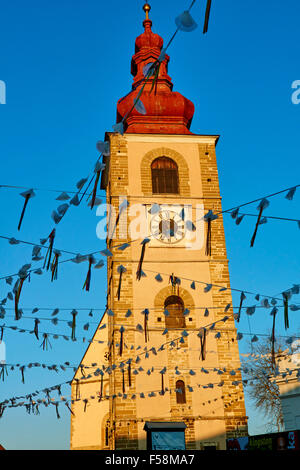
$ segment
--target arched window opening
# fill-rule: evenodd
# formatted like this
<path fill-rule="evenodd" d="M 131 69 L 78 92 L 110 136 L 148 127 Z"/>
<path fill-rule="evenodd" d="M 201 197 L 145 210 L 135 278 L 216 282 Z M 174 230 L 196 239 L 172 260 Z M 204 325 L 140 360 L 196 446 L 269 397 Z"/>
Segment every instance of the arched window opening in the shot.
<path fill-rule="evenodd" d="M 165 301 L 164 305 L 165 309 L 169 312 L 169 315 L 165 317 L 166 325 L 167 328 L 182 328 L 186 327 L 185 318 L 183 314 L 184 310 L 184 302 L 179 296 L 173 295 L 168 297 Z"/>
<path fill-rule="evenodd" d="M 105 446 L 108 447 L 109 445 L 109 425 L 107 421 L 105 429 Z"/>
<path fill-rule="evenodd" d="M 153 161 L 151 166 L 152 182 L 152 190 L 153 194 L 166 194 L 164 193 L 173 194 L 179 194 L 179 185 L 178 168 L 176 163 L 171 159 L 167 157 L 163 156 L 158 158 Z"/>
<path fill-rule="evenodd" d="M 176 400 L 177 404 L 185 404 L 186 402 L 185 385 L 184 381 L 180 380 L 179 379 L 176 383 Z"/>
<path fill-rule="evenodd" d="M 101 433 L 102 435 L 101 439 L 102 443 L 102 449 L 104 449 L 108 450 L 110 445 L 110 420 L 108 414 L 103 418 L 102 425 L 102 429 Z"/>

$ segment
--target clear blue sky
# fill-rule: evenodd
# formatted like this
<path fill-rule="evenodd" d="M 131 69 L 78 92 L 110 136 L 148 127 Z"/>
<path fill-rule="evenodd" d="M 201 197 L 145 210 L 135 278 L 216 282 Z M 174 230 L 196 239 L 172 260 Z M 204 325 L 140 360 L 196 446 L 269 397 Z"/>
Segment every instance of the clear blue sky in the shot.
<path fill-rule="evenodd" d="M 79 179 L 88 175 L 97 158 L 96 143 L 115 124 L 117 100 L 129 91 L 131 86 L 130 63 L 136 36 L 142 32 L 143 1 L 57 1 L 13 0 L 2 5 L 0 37 L 1 51 L 0 79 L 7 85 L 7 105 L 0 105 L 0 128 L 1 184 L 68 190 L 72 190 Z M 222 135 L 217 148 L 220 183 L 224 209 L 299 183 L 299 137 L 300 105 L 292 105 L 292 81 L 299 79 L 299 27 L 300 5 L 297 0 L 290 0 L 288 7 L 281 0 L 245 0 L 241 2 L 229 0 L 225 2 L 213 2 L 209 32 L 203 37 L 204 1 L 197 1 L 191 12 L 201 27 L 191 33 L 179 33 L 168 51 L 171 58 L 169 69 L 175 89 L 193 101 L 196 109 L 191 129 L 194 133 Z M 228 214 L 224 219 L 232 287 L 271 295 L 278 294 L 299 281 L 299 230 L 296 223 L 272 221 L 260 227 L 254 248 L 248 247 L 256 219 L 248 217 L 238 228 Z M 59 314 L 60 319 L 71 320 L 70 310 L 74 308 L 94 308 L 94 318 L 87 317 L 89 310 L 81 311 L 77 318 L 79 336 L 92 337 L 94 325 L 84 334 L 81 326 L 89 320 L 98 322 L 105 306 L 106 280 L 105 271 L 93 271 L 91 293 L 81 291 L 88 265 L 67 263 L 59 268 L 59 280 L 51 285 L 46 274 L 24 284 L 20 307 L 58 307 L 70 309 Z M 0 421 L 0 443 L 9 449 L 69 449 L 69 412 L 60 407 L 61 420 L 57 420 L 54 406 L 42 409 L 39 416 L 27 415 L 24 408 L 8 409 Z M 23 202 L 19 191 L 0 189 L 1 235 L 36 242 L 50 234 L 52 227 L 51 213 L 57 206 L 55 193 L 37 191 L 37 196 L 29 202 L 20 234 L 17 225 Z M 79 363 L 86 344 L 51 339 L 53 349 L 45 353 L 33 336 L 5 330 L 8 363 L 38 362 L 48 364 Z M 105 248 L 97 238 L 95 230 L 98 219 L 94 213 L 83 206 L 71 209 L 58 227 L 56 246 L 66 250 L 83 253 Z M 25 372 L 25 384 L 21 384 L 21 372 L 11 371 L 4 383 L 0 382 L 0 399 L 24 394 L 69 380 L 73 374 L 34 369 Z M 174 18 L 189 5 L 189 0 L 151 0 L 153 29 L 167 41 L 175 30 Z M 0 277 L 14 273 L 31 258 L 31 247 L 11 245 L 0 239 Z M 291 203 L 282 196 L 272 199 L 268 214 L 299 219 L 299 191 Z M 251 317 L 251 332 L 267 333 L 271 328 L 271 317 L 266 309 Z M 264 420 L 247 400 L 250 433 L 265 432 Z M 55 327 L 45 320 L 40 326 L 41 330 L 70 335 L 70 329 L 64 322 Z M 299 320 L 296 312 L 291 314 L 291 333 L 298 330 Z M 17 326 L 33 330 L 33 320 L 22 319 Z M 239 326 L 240 331 L 249 332 L 249 324 L 244 315 Z M 6 295 L 8 286 L 0 280 L 0 299 Z M 247 340 L 242 340 L 239 347 L 242 353 L 248 350 Z M 10 310 L 4 323 L 15 324 Z M 278 332 L 284 334 L 282 312 Z M 256 213 L 256 204 L 249 207 L 248 212 Z M 51 312 L 43 311 L 39 315 L 49 318 Z M 234 296 L 234 305 L 238 304 L 238 296 Z M 23 313 L 35 318 L 28 310 Z M 246 300 L 252 306 L 253 297 Z"/>

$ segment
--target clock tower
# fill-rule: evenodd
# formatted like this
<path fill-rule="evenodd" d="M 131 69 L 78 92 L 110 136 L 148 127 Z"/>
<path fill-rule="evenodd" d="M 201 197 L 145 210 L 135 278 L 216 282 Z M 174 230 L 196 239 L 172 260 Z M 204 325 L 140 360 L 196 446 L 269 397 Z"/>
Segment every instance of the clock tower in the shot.
<path fill-rule="evenodd" d="M 108 220 L 109 235 L 106 245 L 111 254 L 108 258 L 107 310 L 74 378 L 72 386 L 71 449 L 226 449 L 226 438 L 248 435 L 236 329 L 234 324 L 230 286 L 216 158 L 217 135 L 194 134 L 190 130 L 194 109 L 193 103 L 174 90 L 168 71 L 169 56 L 162 53 L 164 40 L 153 32 L 149 14 L 150 6 L 145 4 L 144 31 L 136 40 L 131 66 L 133 78 L 132 91 L 117 102 L 117 123 L 124 123 L 124 133 L 106 133 L 106 139 L 110 145 L 110 155 L 103 158 L 106 166 L 101 183 L 107 194 L 107 203 L 111 208 Z M 156 84 L 152 76 L 145 85 L 145 67 L 156 61 L 162 57 Z M 220 215 L 208 225 L 204 216 L 210 211 Z M 134 107 L 142 87 L 141 101 L 144 108 Z"/>

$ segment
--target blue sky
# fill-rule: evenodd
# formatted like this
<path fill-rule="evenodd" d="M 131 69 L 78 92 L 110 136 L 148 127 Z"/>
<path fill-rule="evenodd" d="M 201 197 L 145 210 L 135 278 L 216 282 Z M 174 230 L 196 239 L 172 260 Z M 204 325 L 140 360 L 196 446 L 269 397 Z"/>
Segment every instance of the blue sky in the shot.
<path fill-rule="evenodd" d="M 1 185 L 74 191 L 76 182 L 90 173 L 98 156 L 95 145 L 115 123 L 117 100 L 128 92 L 131 86 L 130 63 L 136 36 L 142 33 L 143 1 L 122 2 L 118 0 L 100 2 L 95 0 L 23 1 L 12 1 L 1 6 L 1 55 L 0 80 L 6 81 L 7 105 L 0 105 L 0 131 Z M 299 184 L 299 136 L 300 106 L 292 103 L 292 82 L 299 79 L 298 19 L 300 14 L 299 1 L 290 0 L 288 8 L 281 0 L 213 2 L 209 32 L 203 37 L 204 2 L 197 1 L 191 12 L 200 26 L 192 33 L 178 33 L 168 52 L 171 57 L 169 72 L 174 84 L 174 89 L 193 101 L 196 109 L 191 129 L 196 134 L 221 134 L 217 149 L 220 184 L 224 209 Z M 299 281 L 299 230 L 295 222 L 271 221 L 260 227 L 255 246 L 249 247 L 255 219 L 247 218 L 237 227 L 229 215 L 224 215 L 224 222 L 232 287 L 272 295 L 279 294 Z M 47 275 L 33 277 L 31 283 L 24 285 L 20 305 L 31 319 L 22 319 L 17 325 L 32 330 L 35 317 L 25 307 L 67 308 L 58 318 L 70 321 L 72 308 L 83 308 L 77 318 L 80 336 L 84 336 L 82 326 L 90 320 L 98 322 L 105 306 L 106 271 L 93 271 L 92 288 L 89 293 L 81 291 L 88 265 L 67 263 L 59 268 L 59 280 L 51 284 Z M 9 449 L 69 449 L 69 412 L 60 408 L 61 419 L 57 421 L 54 407 L 43 408 L 39 416 L 27 415 L 24 408 L 8 409 L 0 421 L 0 443 Z M 24 200 L 17 190 L 0 188 L 1 235 L 34 242 L 49 235 L 52 228 L 51 211 L 57 207 L 56 193 L 41 191 L 29 203 L 20 234 L 17 225 Z M 53 350 L 44 351 L 32 336 L 5 330 L 8 363 L 38 362 L 48 364 L 79 363 L 86 346 L 83 342 L 52 341 Z M 104 244 L 96 238 L 96 213 L 81 206 L 70 211 L 58 226 L 56 246 L 72 252 L 89 252 L 104 249 Z M 69 380 L 73 375 L 38 369 L 25 372 L 25 384 L 21 383 L 20 371 L 11 371 L 5 382 L 0 384 L 0 400 L 15 395 L 21 395 Z M 189 1 L 169 0 L 151 0 L 153 31 L 159 33 L 167 43 L 175 29 L 174 18 L 189 5 Z M 21 265 L 31 261 L 31 246 L 12 246 L 0 239 L 0 277 L 15 273 Z M 299 218 L 299 191 L 291 203 L 282 196 L 272 198 L 267 214 L 275 216 Z M 268 333 L 272 326 L 269 311 L 263 310 L 250 318 L 251 332 Z M 265 432 L 265 419 L 246 401 L 251 434 Z M 291 315 L 290 332 L 284 333 L 282 313 L 278 317 L 278 335 L 298 332 L 299 320 L 295 311 Z M 66 322 L 56 327 L 45 321 L 40 326 L 40 330 L 71 334 Z M 249 332 L 248 319 L 243 316 L 239 327 L 239 331 Z M 0 299 L 5 296 L 8 289 L 4 281 L 0 281 Z M 5 323 L 13 325 L 13 311 L 8 311 Z M 248 350 L 247 340 L 241 340 L 240 347 L 242 354 Z M 51 312 L 44 310 L 39 315 L 49 319 Z M 256 204 L 246 210 L 257 214 Z M 234 294 L 234 305 L 238 304 L 239 296 Z M 92 307 L 94 318 L 87 316 Z M 91 325 L 88 338 L 96 325 Z M 246 300 L 252 306 L 253 297 Z"/>

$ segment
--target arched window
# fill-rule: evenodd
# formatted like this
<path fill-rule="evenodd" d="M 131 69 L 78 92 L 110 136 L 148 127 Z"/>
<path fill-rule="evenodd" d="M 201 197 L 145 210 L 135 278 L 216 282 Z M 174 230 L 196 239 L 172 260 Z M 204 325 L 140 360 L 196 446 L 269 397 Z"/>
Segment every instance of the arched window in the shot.
<path fill-rule="evenodd" d="M 176 163 L 172 159 L 163 156 L 158 158 L 153 161 L 151 166 L 152 180 L 152 190 L 153 194 L 162 194 L 166 193 L 171 194 L 179 194 L 179 187 L 178 168 Z"/>
<path fill-rule="evenodd" d="M 165 301 L 164 305 L 165 309 L 169 312 L 169 315 L 165 317 L 166 327 L 169 328 L 183 328 L 186 326 L 185 322 L 185 318 L 183 314 L 184 310 L 184 304 L 182 300 L 179 296 L 173 295 L 168 297 Z"/>
<path fill-rule="evenodd" d="M 177 404 L 185 404 L 186 402 L 185 385 L 184 381 L 180 380 L 179 379 L 176 383 L 176 400 Z"/>
<path fill-rule="evenodd" d="M 108 447 L 109 445 L 109 425 L 107 421 L 105 429 L 105 446 Z"/>

